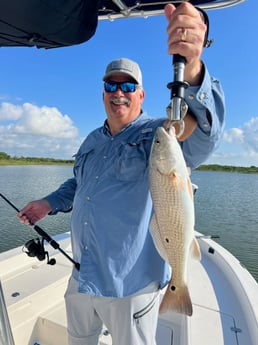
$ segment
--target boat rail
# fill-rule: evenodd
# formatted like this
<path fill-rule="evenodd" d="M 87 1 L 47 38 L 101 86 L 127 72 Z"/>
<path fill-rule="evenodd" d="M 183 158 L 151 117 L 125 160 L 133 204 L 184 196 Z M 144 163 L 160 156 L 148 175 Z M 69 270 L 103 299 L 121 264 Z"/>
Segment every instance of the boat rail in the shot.
<path fill-rule="evenodd" d="M 116 19 L 127 18 L 133 18 L 140 17 L 147 18 L 151 16 L 164 15 L 164 6 L 169 3 L 173 3 L 178 4 L 183 2 L 186 0 L 160 0 L 156 1 L 150 0 L 135 1 L 131 0 L 112 0 L 108 2 L 103 0 L 101 0 L 99 4 L 98 13 L 98 20 L 108 20 L 112 21 Z M 204 10 L 208 10 L 221 9 L 237 5 L 245 1 L 245 0 L 195 0 L 191 2 L 195 5 Z"/>
<path fill-rule="evenodd" d="M 7 311 L 4 296 L 1 281 L 0 282 L 0 345 L 15 345 L 14 342 Z"/>

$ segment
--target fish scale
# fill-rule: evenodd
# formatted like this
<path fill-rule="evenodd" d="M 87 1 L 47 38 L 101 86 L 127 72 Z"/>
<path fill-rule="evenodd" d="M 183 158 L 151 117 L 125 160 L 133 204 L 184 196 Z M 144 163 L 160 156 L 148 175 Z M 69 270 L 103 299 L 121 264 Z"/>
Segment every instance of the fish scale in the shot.
<path fill-rule="evenodd" d="M 181 149 L 177 141 L 173 128 L 167 132 L 163 127 L 157 129 L 153 142 L 150 157 L 150 188 L 154 209 L 154 213 L 151 221 L 150 228 L 154 243 L 159 253 L 164 260 L 168 262 L 172 269 L 172 277 L 161 304 L 160 311 L 164 312 L 170 309 L 188 315 L 192 315 L 192 304 L 187 286 L 187 270 L 188 258 L 192 251 L 189 249 L 193 246 L 193 253 L 195 257 L 200 258 L 200 251 L 197 243 L 194 237 L 194 208 L 192 190 L 188 172 Z"/>
<path fill-rule="evenodd" d="M 158 224 L 157 230 L 159 234 L 160 243 L 158 247 L 163 246 L 162 253 L 167 253 L 161 255 L 164 259 L 170 263 L 172 267 L 179 268 L 173 270 L 173 279 L 181 284 L 181 273 L 184 263 L 182 250 L 180 250 L 185 242 L 185 235 L 182 229 L 184 225 L 184 219 L 183 208 L 180 202 L 180 197 L 175 194 L 176 190 L 171 188 L 171 185 L 166 177 L 165 178 L 161 175 L 158 182 L 157 175 L 154 178 L 156 179 L 155 186 L 159 186 L 161 188 L 152 189 L 152 197 L 155 201 L 155 218 Z M 169 232 L 165 232 L 159 229 L 169 229 Z M 168 205 L 170 206 L 164 209 L 164 204 Z M 181 231 L 173 231 L 173 229 L 181 229 Z M 175 248 L 179 249 L 176 251 L 173 249 Z M 184 274 L 183 278 L 185 278 Z"/>

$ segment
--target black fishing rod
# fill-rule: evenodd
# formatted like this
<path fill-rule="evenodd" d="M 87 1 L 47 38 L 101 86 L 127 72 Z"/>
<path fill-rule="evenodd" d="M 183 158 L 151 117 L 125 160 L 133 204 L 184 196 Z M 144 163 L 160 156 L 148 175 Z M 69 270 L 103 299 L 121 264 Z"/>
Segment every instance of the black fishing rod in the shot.
<path fill-rule="evenodd" d="M 46 240 L 54 249 L 58 250 L 70 261 L 74 264 L 75 267 L 79 272 L 80 268 L 80 264 L 74 261 L 60 246 L 55 240 L 51 237 L 40 227 L 31 223 L 32 224 L 30 224 L 37 233 L 42 237 L 42 241 L 38 240 L 29 240 L 25 245 L 28 251 L 26 251 L 27 255 L 32 257 L 36 256 L 40 261 L 44 260 L 47 254 L 48 263 L 47 261 L 47 263 L 51 265 L 53 265 L 56 263 L 54 259 L 49 260 L 48 256 L 48 252 L 45 251 L 44 246 L 44 240 Z M 0 197 L 1 197 L 14 209 L 19 213 L 20 211 L 16 206 L 1 193 L 0 192 Z"/>

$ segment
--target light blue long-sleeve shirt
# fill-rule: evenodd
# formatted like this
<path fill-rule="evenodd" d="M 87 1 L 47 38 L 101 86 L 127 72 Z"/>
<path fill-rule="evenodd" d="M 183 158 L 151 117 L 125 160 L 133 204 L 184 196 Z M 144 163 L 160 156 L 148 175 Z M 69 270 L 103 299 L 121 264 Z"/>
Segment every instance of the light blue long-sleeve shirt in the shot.
<path fill-rule="evenodd" d="M 152 210 L 152 203 L 149 190 L 148 162 L 152 141 L 157 127 L 162 125 L 165 119 L 150 119 L 145 112 L 114 136 L 110 135 L 107 124 L 95 130 L 85 139 L 76 156 L 74 167 L 74 177 L 68 180 L 56 191 L 46 197 L 52 208 L 52 214 L 66 210 L 73 206 L 71 221 L 71 235 L 74 260 L 80 263 L 80 271 L 73 269 L 73 276 L 79 280 L 79 291 L 85 293 L 104 296 L 123 297 L 134 293 L 155 281 L 162 287 L 170 280 L 170 274 L 169 267 L 159 255 L 154 246 L 149 230 L 149 226 Z M 188 166 L 193 169 L 203 162 L 216 147 L 221 137 L 224 123 L 224 96 L 218 81 L 210 77 L 206 68 L 203 82 L 200 87 L 189 87 L 186 91 L 186 98 L 189 108 L 196 117 L 198 122 L 198 126 L 192 135 L 181 144 L 185 159 Z"/>

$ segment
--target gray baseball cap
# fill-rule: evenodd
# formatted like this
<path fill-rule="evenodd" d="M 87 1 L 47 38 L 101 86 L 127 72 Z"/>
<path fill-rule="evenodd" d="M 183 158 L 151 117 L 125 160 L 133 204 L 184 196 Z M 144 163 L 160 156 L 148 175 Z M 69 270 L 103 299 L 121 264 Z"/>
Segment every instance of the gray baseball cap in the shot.
<path fill-rule="evenodd" d="M 137 83 L 138 85 L 142 86 L 142 74 L 138 64 L 135 62 L 129 59 L 125 58 L 122 58 L 114 60 L 107 65 L 104 77 L 103 76 L 103 81 L 105 81 L 109 78 L 114 74 L 124 74 L 128 75 L 134 79 Z"/>

